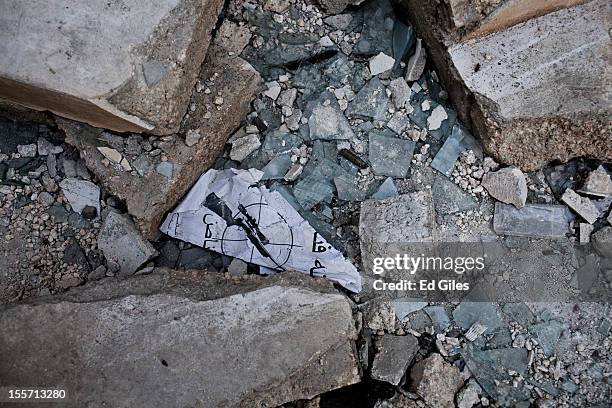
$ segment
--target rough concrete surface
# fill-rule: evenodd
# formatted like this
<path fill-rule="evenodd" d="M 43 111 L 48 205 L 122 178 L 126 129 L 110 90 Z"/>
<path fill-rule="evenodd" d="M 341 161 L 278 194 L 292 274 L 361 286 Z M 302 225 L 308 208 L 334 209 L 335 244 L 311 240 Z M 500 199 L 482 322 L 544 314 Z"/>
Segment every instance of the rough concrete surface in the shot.
<path fill-rule="evenodd" d="M 86 291 L 69 298 L 12 306 L 1 311 L 4 330 L 0 335 L 0 383 L 24 386 L 62 384 L 68 391 L 69 406 L 183 406 L 272 407 L 293 400 L 311 398 L 320 393 L 360 381 L 352 343 L 356 335 L 349 302 L 341 294 L 322 294 L 309 289 L 276 285 L 212 300 L 202 300 L 179 293 L 128 294 L 104 296 L 104 291 Z M 150 277 L 132 278 L 132 290 L 145 283 Z"/>
<path fill-rule="evenodd" d="M 39 110 L 50 110 L 62 116 L 118 131 L 144 131 L 160 134 L 174 133 L 178 130 L 210 41 L 210 36 L 223 4 L 222 0 L 161 0 L 152 7 L 150 1 L 130 0 L 116 2 L 38 1 L 31 2 L 0 2 L 0 90 L 0 97 Z"/>
<path fill-rule="evenodd" d="M 606 160 L 612 159 L 612 145 L 610 139 L 609 104 L 601 90 L 609 88 L 610 74 L 608 63 L 610 56 L 608 28 L 610 24 L 610 6 L 607 2 L 598 0 L 548 13 L 483 37 L 464 41 L 459 32 L 442 28 L 432 4 L 403 0 L 412 21 L 431 48 L 430 53 L 460 117 L 481 138 L 488 153 L 503 163 L 514 165 L 526 171 L 535 170 L 554 160 L 565 162 L 575 157 L 584 156 Z"/>
<path fill-rule="evenodd" d="M 194 92 L 191 103 L 197 108 L 184 119 L 180 136 L 162 144 L 163 152 L 167 160 L 160 163 L 159 157 L 141 156 L 129 160 L 132 167 L 141 161 L 146 162 L 142 175 L 135 171 L 126 171 L 121 166 L 105 165 L 103 156 L 97 149 L 102 130 L 85 125 L 58 119 L 58 124 L 67 134 L 67 141 L 77 146 L 87 166 L 113 194 L 126 202 L 129 212 L 134 218 L 135 223 L 146 238 L 153 239 L 158 233 L 158 227 L 167 211 L 173 208 L 178 201 L 204 171 L 212 165 L 232 132 L 238 128 L 242 119 L 248 111 L 251 99 L 261 86 L 261 77 L 250 65 L 240 58 L 228 56 L 226 51 L 212 46 L 200 76 L 201 82 L 209 84 L 210 94 Z M 201 136 L 198 143 L 188 147 L 183 138 L 188 131 L 198 131 Z M 219 97 L 218 93 L 222 94 L 223 104 L 215 105 L 213 101 Z M 216 106 L 209 112 L 210 117 L 206 119 L 207 106 Z"/>

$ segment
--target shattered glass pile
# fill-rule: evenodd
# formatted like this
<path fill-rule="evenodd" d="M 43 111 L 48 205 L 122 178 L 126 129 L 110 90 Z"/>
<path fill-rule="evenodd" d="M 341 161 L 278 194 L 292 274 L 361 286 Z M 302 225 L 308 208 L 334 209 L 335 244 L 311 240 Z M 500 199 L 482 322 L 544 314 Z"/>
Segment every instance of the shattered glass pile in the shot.
<path fill-rule="evenodd" d="M 291 29 L 287 21 L 278 22 L 278 14 L 268 13 L 258 8 L 246 9 L 243 14 L 248 23 L 256 27 L 254 44 L 260 47 L 248 46 L 242 54 L 267 78 L 266 88 L 253 104 L 254 109 L 244 127 L 231 138 L 227 156 L 219 160 L 215 168 L 261 169 L 264 173 L 263 179 L 272 190 L 279 191 L 321 235 L 342 248 L 358 238 L 349 224 L 360 202 L 370 198 L 381 199 L 396 196 L 398 192 L 397 182 L 410 178 L 414 152 L 438 153 L 431 166 L 450 175 L 461 151 L 479 148 L 472 136 L 459 125 L 434 72 L 425 70 L 425 52 L 411 27 L 405 25 L 396 18 L 389 3 L 369 4 L 355 12 L 327 17 L 316 28 L 326 34 L 321 38 L 316 34 Z"/>

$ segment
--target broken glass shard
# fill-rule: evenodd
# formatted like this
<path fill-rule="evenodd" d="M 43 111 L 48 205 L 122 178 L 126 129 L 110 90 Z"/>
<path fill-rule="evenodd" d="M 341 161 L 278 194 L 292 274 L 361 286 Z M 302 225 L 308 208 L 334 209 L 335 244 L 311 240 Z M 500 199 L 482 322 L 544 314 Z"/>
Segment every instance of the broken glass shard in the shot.
<path fill-rule="evenodd" d="M 330 203 L 334 192 L 334 187 L 328 180 L 323 180 L 314 174 L 312 174 L 299 181 L 294 187 L 294 195 L 299 204 L 305 209 L 310 209 L 320 202 Z"/>
<path fill-rule="evenodd" d="M 376 77 L 368 82 L 357 94 L 355 98 L 349 105 L 345 112 L 347 116 L 367 119 L 384 120 L 388 109 L 389 99 L 387 95 L 385 87 L 381 80 Z"/>
<path fill-rule="evenodd" d="M 437 333 L 444 332 L 451 324 L 450 319 L 444 307 L 442 306 L 428 306 L 423 309 L 430 318 L 432 322 Z"/>
<path fill-rule="evenodd" d="M 494 231 L 499 235 L 506 235 L 530 237 L 551 238 L 563 238 L 569 231 L 569 226 L 572 216 L 566 206 L 555 205 L 528 204 L 519 209 L 511 205 L 496 202 L 495 209 L 493 227 Z"/>
<path fill-rule="evenodd" d="M 452 174 L 455 164 L 461 152 L 465 150 L 465 146 L 461 143 L 465 134 L 456 125 L 451 133 L 435 156 L 430 166 L 448 177 Z"/>
<path fill-rule="evenodd" d="M 416 43 L 416 36 L 413 27 L 405 25 L 400 20 L 396 20 L 394 24 L 393 33 L 393 57 L 396 61 L 396 66 L 399 66 L 400 61 L 404 58 Z"/>
<path fill-rule="evenodd" d="M 289 153 L 285 153 L 278 156 L 272 159 L 262 170 L 264 173 L 261 180 L 274 180 L 283 179 L 284 176 L 288 171 L 292 165 L 291 156 Z"/>
<path fill-rule="evenodd" d="M 502 322 L 500 314 L 496 304 L 489 302 L 473 302 L 463 301 L 453 312 L 453 317 L 456 323 L 465 330 L 468 330 L 473 325 L 478 322 L 487 327 L 486 333 L 491 333 L 502 325 Z"/>
<path fill-rule="evenodd" d="M 543 350 L 546 355 L 552 355 L 561 336 L 561 334 L 565 328 L 561 323 L 555 320 L 552 320 L 540 323 L 530 326 L 529 331 L 534 334 Z"/>
<path fill-rule="evenodd" d="M 378 200 L 381 200 L 386 198 L 395 197 L 399 195 L 398 191 L 396 187 L 392 178 L 388 177 L 380 186 L 376 193 L 374 193 L 371 197 Z"/>
<path fill-rule="evenodd" d="M 415 142 L 411 140 L 400 139 L 386 136 L 376 131 L 372 131 L 369 135 L 369 160 L 374 174 L 378 175 L 394 177 L 405 177 L 407 176 L 415 146 Z"/>
<path fill-rule="evenodd" d="M 422 309 L 427 306 L 427 302 L 423 302 L 421 299 L 411 298 L 404 298 L 394 301 L 395 313 L 399 321 L 403 321 L 409 314 Z"/>

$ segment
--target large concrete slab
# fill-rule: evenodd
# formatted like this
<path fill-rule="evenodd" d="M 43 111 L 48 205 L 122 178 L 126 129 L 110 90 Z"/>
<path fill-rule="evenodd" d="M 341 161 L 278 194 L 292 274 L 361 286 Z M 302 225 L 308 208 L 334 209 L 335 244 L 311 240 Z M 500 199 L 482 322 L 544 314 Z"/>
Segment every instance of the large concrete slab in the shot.
<path fill-rule="evenodd" d="M 137 226 L 146 238 L 153 239 L 157 236 L 160 223 L 167 212 L 172 209 L 203 172 L 213 165 L 227 139 L 240 125 L 241 121 L 249 111 L 251 99 L 260 91 L 261 77 L 247 62 L 238 57 L 230 56 L 222 49 L 212 45 L 198 79 L 210 89 L 210 93 L 194 91 L 190 104 L 196 108 L 186 116 L 178 137 L 170 137 L 158 144 L 163 153 L 153 157 L 146 152 L 136 155 L 127 149 L 118 151 L 127 161 L 132 170 L 128 171 L 118 163 L 109 163 L 97 148 L 105 145 L 101 142 L 103 130 L 75 122 L 58 119 L 58 125 L 67 133 L 67 142 L 76 145 L 87 166 L 112 194 L 124 201 Z M 194 144 L 185 140 L 188 134 L 199 135 Z M 214 104 L 217 98 L 223 98 L 222 105 Z M 162 163 L 161 155 L 168 159 Z"/>
<path fill-rule="evenodd" d="M 530 172 L 554 160 L 565 162 L 575 157 L 583 156 L 607 160 L 612 160 L 611 125 L 609 120 L 611 109 L 607 97 L 611 75 L 609 64 L 610 57 L 609 34 L 611 5 L 604 0 L 595 0 L 573 6 L 573 1 L 554 1 L 546 4 L 529 0 L 504 2 L 500 7 L 490 12 L 473 31 L 443 22 L 432 3 L 403 0 L 403 4 L 411 11 L 409 15 L 427 44 L 433 61 L 462 121 L 468 125 L 482 140 L 486 150 L 501 162 L 517 166 Z"/>
<path fill-rule="evenodd" d="M 458 30 L 457 34 L 466 38 L 473 38 L 503 29 L 528 20 L 532 18 L 541 16 L 551 12 L 585 2 L 585 0 L 442 0 L 438 6 L 446 12 L 440 13 L 440 18 L 448 18 L 444 25 L 451 29 Z"/>
<path fill-rule="evenodd" d="M 67 391 L 67 403 L 61 406 L 166 407 L 174 406 L 231 407 L 271 407 L 299 399 L 311 399 L 318 394 L 360 381 L 353 345 L 356 336 L 350 303 L 344 295 L 331 292 L 325 293 L 276 280 L 276 284 L 245 282 L 246 288 L 218 277 L 207 279 L 204 272 L 170 272 L 162 275 L 142 276 L 83 289 L 64 296 L 0 309 L 3 329 L 0 333 L 0 384 L 24 387 L 62 385 Z M 219 293 L 220 288 L 230 293 Z"/>
<path fill-rule="evenodd" d="M 157 134 L 169 134 L 178 130 L 210 41 L 210 37 L 223 4 L 223 0 L 159 0 L 153 8 L 150 1 L 132 0 L 106 2 L 36 0 L 27 2 L 0 1 L 0 97 L 39 110 L 49 110 L 59 115 L 117 131 L 149 132 Z"/>

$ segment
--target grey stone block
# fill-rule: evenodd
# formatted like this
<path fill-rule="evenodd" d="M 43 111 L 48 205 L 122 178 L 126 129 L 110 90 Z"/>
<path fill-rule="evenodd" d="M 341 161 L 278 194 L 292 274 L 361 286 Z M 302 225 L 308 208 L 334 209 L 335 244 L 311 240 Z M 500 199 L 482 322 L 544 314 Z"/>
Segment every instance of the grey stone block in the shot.
<path fill-rule="evenodd" d="M 377 343 L 378 351 L 374 358 L 371 373 L 372 378 L 395 385 L 399 384 L 406 371 L 419 349 L 419 345 L 417 339 L 411 335 L 402 336 L 384 335 Z"/>
<path fill-rule="evenodd" d="M 86 206 L 90 206 L 96 208 L 98 217 L 100 214 L 100 188 L 91 182 L 74 178 L 66 178 L 60 182 L 60 186 L 64 195 L 70 204 L 74 212 L 80 213 Z"/>
<path fill-rule="evenodd" d="M 121 274 L 132 274 L 137 271 L 139 267 L 148 261 L 158 253 L 151 244 L 142 238 L 136 229 L 132 221 L 125 216 L 112 211 L 106 216 L 98 237 L 98 248 L 103 251 L 105 258 L 109 261 L 116 262 L 120 267 Z"/>
<path fill-rule="evenodd" d="M 223 4 L 223 0 L 161 0 L 153 8 L 148 1 L 133 0 L 123 3 L 36 0 L 28 3 L 1 3 L 0 11 L 0 96 L 9 100 L 37 110 L 49 110 L 61 116 L 120 132 L 146 132 L 160 134 L 170 134 L 178 131 L 207 51 L 212 32 Z"/>
<path fill-rule="evenodd" d="M 60 384 L 68 390 L 70 403 L 79 406 L 104 405 L 118 407 L 149 406 L 178 406 L 235 407 L 276 406 L 299 399 L 310 399 L 321 393 L 360 381 L 352 343 L 356 336 L 349 302 L 341 294 L 325 294 L 304 288 L 276 286 L 261 288 L 243 288 L 241 295 L 235 284 L 218 282 L 210 293 L 202 295 L 187 286 L 168 294 L 168 278 L 150 275 L 146 279 L 128 280 L 131 285 L 126 294 L 115 291 L 126 282 L 107 288 L 100 283 L 99 289 L 47 303 L 17 305 L 0 310 L 4 330 L 0 334 L 0 358 L 3 368 L 0 372 L 0 383 L 5 384 Z M 224 295 L 227 289 L 239 294 Z M 159 289 L 152 288 L 150 282 L 155 282 Z M 182 282 L 193 281 L 193 276 Z"/>
<path fill-rule="evenodd" d="M 530 2 L 511 0 L 501 2 L 483 2 L 455 0 L 435 1 L 401 0 L 411 21 L 427 45 L 428 56 L 436 66 L 442 83 L 458 111 L 459 118 L 480 137 L 486 149 L 497 161 L 518 167 L 525 171 L 534 171 L 554 160 L 565 162 L 575 157 L 586 156 L 608 161 L 612 159 L 612 145 L 609 141 L 611 107 L 603 90 L 608 88 L 609 32 L 610 3 L 604 0 L 581 2 L 574 0 L 561 0 Z M 483 3 L 493 7 L 483 13 Z M 490 17 L 479 21 L 490 12 Z"/>

